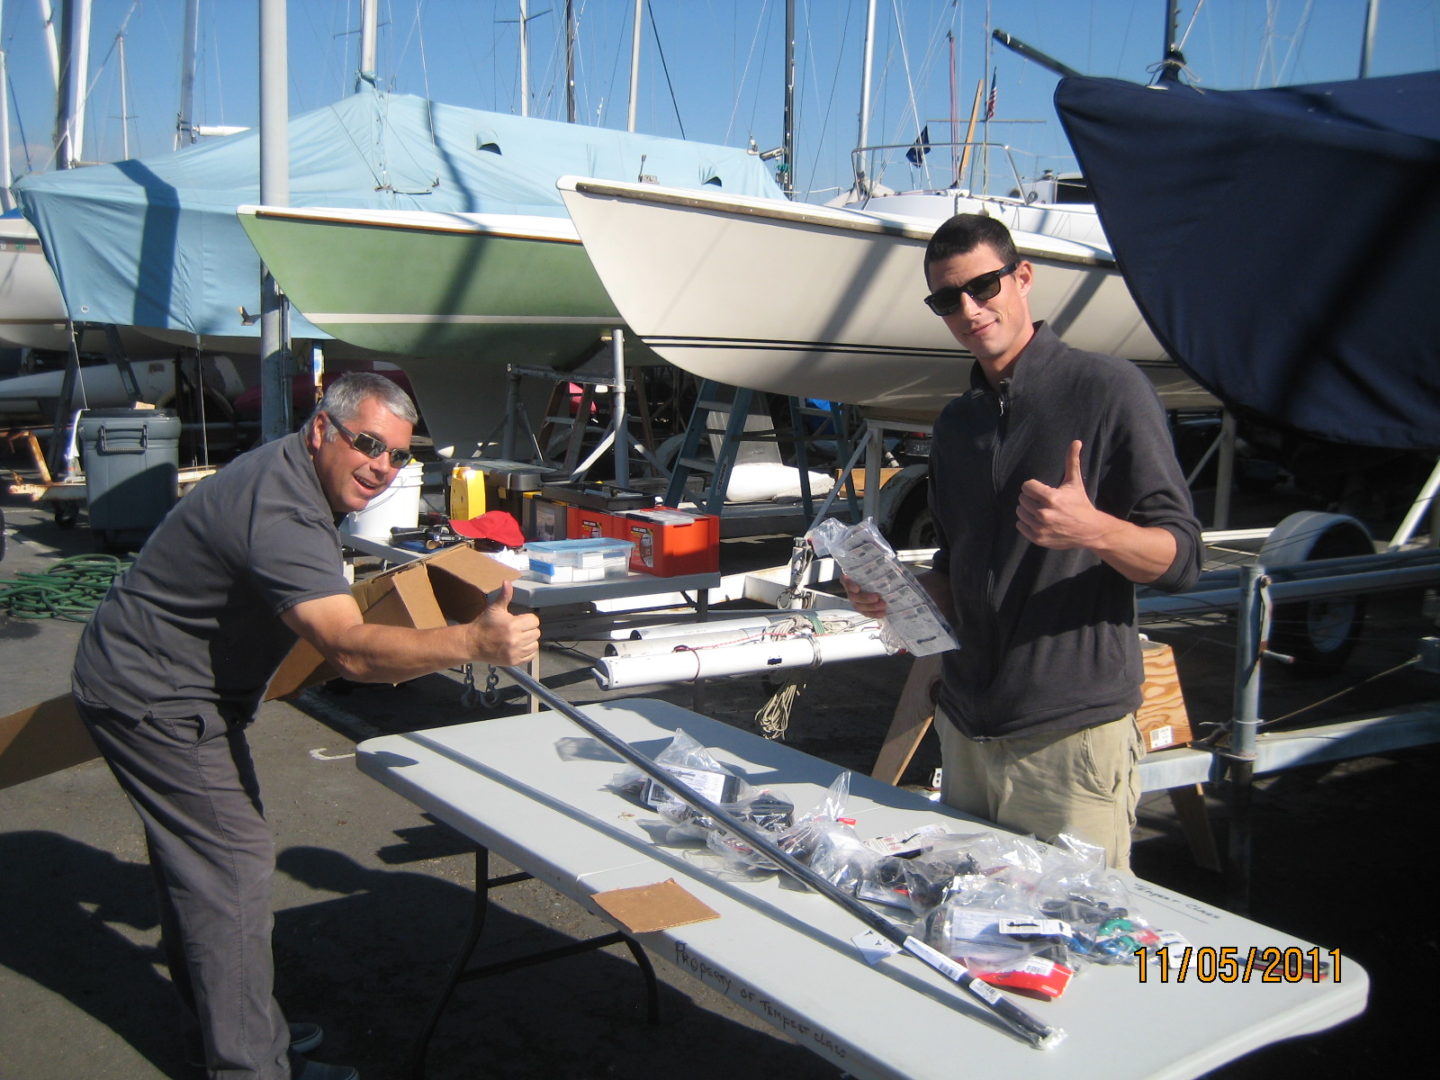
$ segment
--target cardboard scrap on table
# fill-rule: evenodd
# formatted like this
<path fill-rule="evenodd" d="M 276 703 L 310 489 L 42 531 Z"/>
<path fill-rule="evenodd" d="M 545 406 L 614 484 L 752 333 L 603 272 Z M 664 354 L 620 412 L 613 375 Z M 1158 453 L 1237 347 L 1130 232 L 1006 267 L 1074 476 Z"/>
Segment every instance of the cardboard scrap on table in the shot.
<path fill-rule="evenodd" d="M 593 898 L 599 907 L 632 933 L 652 932 L 719 918 L 719 914 L 688 892 L 672 878 L 663 882 L 642 886 L 620 889 L 594 894 Z"/>

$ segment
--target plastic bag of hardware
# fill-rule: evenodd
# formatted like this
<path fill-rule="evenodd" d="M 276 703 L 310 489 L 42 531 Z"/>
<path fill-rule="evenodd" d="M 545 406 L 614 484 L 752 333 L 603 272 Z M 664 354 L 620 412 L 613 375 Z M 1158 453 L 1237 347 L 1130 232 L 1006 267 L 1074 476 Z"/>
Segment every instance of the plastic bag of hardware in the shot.
<path fill-rule="evenodd" d="M 849 793 L 850 775 L 848 771 L 838 775 L 827 790 L 825 797 L 819 804 L 798 817 L 792 816 L 792 822 L 772 835 L 776 846 L 808 866 L 826 831 L 843 826 L 842 813 Z M 777 868 L 772 861 L 737 836 L 720 829 L 713 829 L 706 833 L 706 842 L 710 849 L 721 856 L 732 871 L 744 874 L 762 874 L 775 872 Z"/>
<path fill-rule="evenodd" d="M 822 522 L 806 535 L 818 555 L 833 557 L 843 572 L 865 590 L 879 594 L 885 600 L 887 612 L 882 622 L 882 640 L 891 651 L 906 650 L 917 657 L 957 648 L 958 644 L 948 623 L 934 602 L 907 567 L 900 561 L 871 518 L 853 526 L 847 526 L 832 518 Z"/>
<path fill-rule="evenodd" d="M 1009 959 L 1041 957 L 1075 970 L 1087 963 L 1129 963 L 1136 948 L 1160 940 L 1147 921 L 1132 909 L 1123 877 L 1105 867 L 1103 850 L 1064 835 L 1051 846 L 1026 837 L 991 833 L 940 838 L 909 862 L 910 875 L 922 883 L 910 885 L 915 914 L 923 914 L 923 901 L 940 900 L 929 912 L 928 941 L 937 948 L 991 971 L 1002 970 Z M 989 948 L 997 938 L 1008 947 L 993 955 L 972 946 L 968 933 L 981 923 L 980 945 Z"/>
<path fill-rule="evenodd" d="M 717 804 L 732 803 L 751 794 L 749 786 L 742 777 L 716 760 L 707 748 L 682 730 L 677 728 L 670 744 L 654 760 L 693 790 Z M 649 809 L 658 811 L 667 806 L 687 806 L 676 794 L 637 768 L 630 767 L 615 775 L 608 785 L 612 790 L 636 801 Z"/>
<path fill-rule="evenodd" d="M 1030 918 L 1024 913 L 973 907 L 951 900 L 931 914 L 928 936 L 932 944 L 951 957 L 959 959 L 967 965 L 990 972 L 1001 972 L 1014 969 L 1042 950 L 1046 943 L 1035 936 L 1023 937 L 1007 933 L 1006 926 L 1013 921 Z"/>
<path fill-rule="evenodd" d="M 1126 964 L 1134 962 L 1136 949 L 1160 943 L 1160 936 L 1144 916 L 1135 910 L 1127 885 L 1121 875 L 1103 866 L 1103 852 L 1070 837 L 1062 836 L 1056 849 L 1057 853 L 1040 885 L 1041 898 L 1036 911 L 1045 918 L 1062 921 L 1069 928 L 1066 943 L 1073 967 L 1083 963 Z"/>
<path fill-rule="evenodd" d="M 721 808 L 733 818 L 753 826 L 766 833 L 778 834 L 792 825 L 794 818 L 794 803 L 783 795 L 766 789 L 751 789 L 746 795 L 737 801 L 720 804 Z M 709 816 L 684 803 L 673 802 L 662 804 L 658 809 L 662 817 L 673 824 L 666 839 L 672 842 L 688 840 L 705 840 L 716 827 Z"/>

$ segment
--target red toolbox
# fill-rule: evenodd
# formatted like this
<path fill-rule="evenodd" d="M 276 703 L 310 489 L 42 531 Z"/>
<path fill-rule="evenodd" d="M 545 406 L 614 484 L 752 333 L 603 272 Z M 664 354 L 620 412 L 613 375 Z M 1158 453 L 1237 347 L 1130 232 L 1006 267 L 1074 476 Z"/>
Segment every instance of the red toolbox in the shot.
<path fill-rule="evenodd" d="M 616 517 L 604 510 L 570 504 L 567 508 L 567 537 L 571 539 L 612 538 L 626 539 L 614 532 Z"/>
<path fill-rule="evenodd" d="M 614 516 L 612 538 L 634 541 L 629 564 L 631 570 L 666 577 L 719 571 L 719 516 L 692 513 L 664 507 L 651 510 L 633 510 Z"/>

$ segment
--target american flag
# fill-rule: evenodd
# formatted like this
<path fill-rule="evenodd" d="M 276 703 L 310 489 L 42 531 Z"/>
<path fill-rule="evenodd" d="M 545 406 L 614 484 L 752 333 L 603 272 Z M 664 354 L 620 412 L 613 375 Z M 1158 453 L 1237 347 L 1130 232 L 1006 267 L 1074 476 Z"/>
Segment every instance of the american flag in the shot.
<path fill-rule="evenodd" d="M 995 114 L 997 95 L 997 84 L 998 70 L 992 73 L 992 80 L 987 100 L 986 111 L 986 119 L 992 119 Z"/>

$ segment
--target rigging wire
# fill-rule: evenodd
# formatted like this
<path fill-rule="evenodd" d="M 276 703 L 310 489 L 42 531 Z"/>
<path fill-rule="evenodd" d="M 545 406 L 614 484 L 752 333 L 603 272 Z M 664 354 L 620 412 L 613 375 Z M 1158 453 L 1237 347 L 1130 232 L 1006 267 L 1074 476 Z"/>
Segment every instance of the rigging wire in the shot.
<path fill-rule="evenodd" d="M 421 9 L 425 0 L 416 0 L 416 12 L 411 32 L 417 43 L 422 74 L 422 83 L 424 90 L 424 97 L 428 100 L 432 99 L 432 94 L 430 86 L 430 75 L 428 65 L 428 56 L 425 46 L 425 40 L 421 18 Z"/>
<path fill-rule="evenodd" d="M 1198 0 L 1184 31 L 1180 36 L 1177 46 L 1183 53 L 1191 33 L 1194 28 L 1201 11 L 1205 5 L 1206 0 Z"/>
<path fill-rule="evenodd" d="M 1259 88 L 1265 85 L 1264 72 L 1268 62 L 1271 72 L 1269 86 L 1281 85 L 1287 80 L 1286 71 L 1293 68 L 1295 54 L 1307 30 L 1313 6 L 1313 0 L 1307 0 L 1297 20 L 1293 33 L 1287 36 L 1280 34 L 1277 29 L 1279 10 L 1278 0 L 1267 0 L 1261 51 L 1256 63 L 1256 68 L 1251 88 Z M 1283 37 L 1289 42 L 1285 58 L 1276 65 L 1274 59 L 1274 42 Z"/>
<path fill-rule="evenodd" d="M 751 66 L 755 59 L 755 53 L 758 42 L 768 41 L 768 36 L 762 34 L 762 29 L 766 21 L 770 0 L 763 0 L 760 16 L 756 20 L 744 66 L 741 72 L 738 85 L 735 89 L 733 105 L 724 133 L 724 141 L 728 143 L 734 132 L 735 121 L 743 96 L 743 88 L 747 83 Z M 752 134 L 755 128 L 755 116 L 758 109 L 758 95 L 756 95 L 755 102 L 752 106 L 749 128 Z M 763 65 L 763 53 L 761 59 Z"/>
<path fill-rule="evenodd" d="M 897 0 L 891 0 L 896 31 L 891 41 L 878 83 L 883 87 L 887 84 L 883 74 L 891 68 L 897 48 L 906 82 L 906 96 L 910 104 L 908 113 L 902 112 L 894 122 L 885 141 L 892 143 L 908 142 L 918 136 L 923 125 L 915 92 L 916 83 L 924 84 L 944 53 L 939 46 L 946 40 L 944 30 L 954 32 L 958 11 L 955 5 L 946 5 L 951 9 L 948 17 L 941 13 L 932 31 L 923 35 L 930 44 L 921 60 L 918 79 L 912 75 L 905 41 L 907 37 Z M 886 163 L 883 159 L 873 179 L 877 183 L 883 182 Z"/>
<path fill-rule="evenodd" d="M 834 71 L 829 92 L 821 98 L 825 103 L 825 109 L 818 133 L 813 138 L 815 149 L 809 174 L 813 178 L 819 172 L 822 148 L 828 129 L 832 109 L 837 96 L 836 91 L 840 76 L 840 64 L 834 65 Z M 813 59 L 815 53 L 811 27 L 814 21 L 810 18 L 811 8 L 808 0 L 806 0 L 806 31 L 807 55 Z M 846 5 L 845 20 L 841 27 L 840 40 L 847 38 L 853 5 Z M 814 79 L 815 66 L 812 61 L 807 67 L 807 73 Z M 842 175 L 850 175 L 851 167 L 847 159 Z M 816 195 L 816 189 L 812 187 L 806 190 L 807 195 Z M 820 90 L 817 83 L 813 88 L 818 95 Z M 834 191 L 842 190 L 838 185 Z"/>
<path fill-rule="evenodd" d="M 680 112 L 663 47 L 660 38 L 657 21 L 654 14 L 652 0 L 646 0 L 646 8 L 649 13 L 652 33 L 665 77 L 681 138 L 686 139 L 684 124 Z"/>

